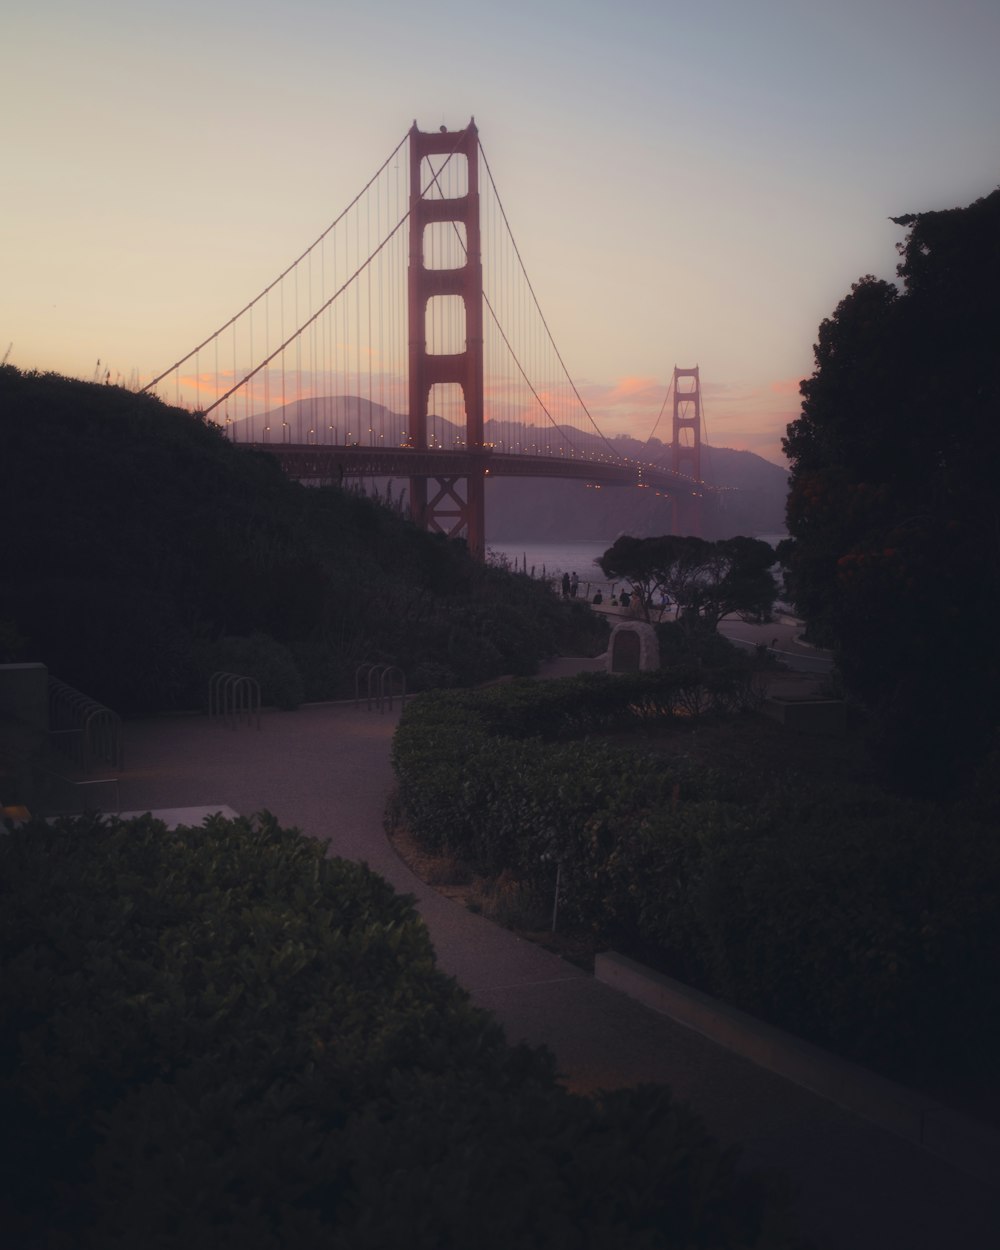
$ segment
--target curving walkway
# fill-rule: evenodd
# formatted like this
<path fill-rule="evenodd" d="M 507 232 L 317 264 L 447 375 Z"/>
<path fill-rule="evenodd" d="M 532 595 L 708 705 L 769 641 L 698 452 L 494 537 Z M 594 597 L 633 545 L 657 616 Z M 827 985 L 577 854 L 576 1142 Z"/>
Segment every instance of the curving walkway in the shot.
<path fill-rule="evenodd" d="M 637 1004 L 568 963 L 451 902 L 417 879 L 396 855 L 383 831 L 382 814 L 393 780 L 388 752 L 399 711 L 382 714 L 347 704 L 311 705 L 295 713 L 264 712 L 260 729 L 230 729 L 201 717 L 177 717 L 129 723 L 125 734 L 127 767 L 120 778 L 122 810 L 228 806 L 246 815 L 267 808 L 283 823 L 330 842 L 330 853 L 363 860 L 415 899 L 432 935 L 440 966 L 457 978 L 478 1004 L 496 1013 L 510 1040 L 550 1046 L 568 1083 L 579 1091 L 661 1081 L 694 1106 L 721 1141 L 742 1143 L 748 1166 L 782 1168 L 799 1188 L 799 1222 L 820 1250 L 948 1250 L 990 1250 L 1000 1244 L 1000 1186 L 988 1186 Z"/>

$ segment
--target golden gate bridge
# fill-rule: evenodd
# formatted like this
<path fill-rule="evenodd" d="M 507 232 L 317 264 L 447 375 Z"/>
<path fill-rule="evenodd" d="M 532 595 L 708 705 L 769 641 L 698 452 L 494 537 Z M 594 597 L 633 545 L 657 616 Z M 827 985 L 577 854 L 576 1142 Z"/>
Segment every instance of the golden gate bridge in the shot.
<path fill-rule="evenodd" d="M 485 482 L 491 476 L 559 477 L 657 490 L 672 500 L 672 529 L 699 532 L 701 499 L 709 489 L 701 479 L 701 400 L 698 368 L 676 369 L 660 417 L 673 397 L 672 440 L 660 461 L 624 458 L 602 433 L 564 364 L 529 280 L 473 120 L 461 131 L 421 132 L 416 122 L 357 196 L 307 249 L 235 315 L 143 388 L 221 424 L 231 439 L 274 454 L 291 477 L 312 483 L 387 476 L 408 478 L 410 514 L 423 527 L 464 538 L 480 558 L 485 551 Z"/>

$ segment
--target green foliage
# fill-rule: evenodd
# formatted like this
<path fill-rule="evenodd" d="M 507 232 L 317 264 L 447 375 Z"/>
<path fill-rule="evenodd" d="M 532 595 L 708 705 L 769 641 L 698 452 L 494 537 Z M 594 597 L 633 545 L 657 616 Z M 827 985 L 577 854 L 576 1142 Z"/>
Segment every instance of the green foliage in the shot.
<path fill-rule="evenodd" d="M 986 799 L 960 810 L 902 800 L 878 791 L 690 767 L 682 754 L 664 757 L 577 736 L 669 721 L 683 710 L 685 685 L 676 673 L 624 679 L 597 676 L 427 697 L 407 707 L 393 743 L 401 804 L 409 826 L 424 842 L 454 854 L 483 874 L 509 873 L 541 897 L 551 897 L 559 864 L 561 919 L 779 1025 L 905 1080 L 987 1070 L 1000 1043 L 1000 989 L 986 972 L 1000 957 L 1000 852 Z"/>
<path fill-rule="evenodd" d="M 83 820 L 10 829 L 0 842 L 0 1112 L 12 1150 L 0 1175 L 6 1237 L 15 1245 L 278 1250 L 282 1247 L 493 1247 L 525 1246 L 790 1247 L 798 1243 L 780 1226 L 782 1203 L 735 1171 L 733 1153 L 720 1151 L 693 1117 L 661 1088 L 627 1091 L 590 1103 L 559 1088 L 547 1052 L 506 1046 L 500 1028 L 436 968 L 427 932 L 407 901 L 364 866 L 326 857 L 323 846 L 264 817 L 251 821 L 209 820 L 203 828 L 170 830 L 148 817 L 127 822 Z"/>
<path fill-rule="evenodd" d="M 986 972 L 1000 953 L 1000 850 L 990 829 L 941 809 L 866 793 L 774 794 L 706 844 L 690 888 L 691 910 L 702 927 L 705 972 L 723 995 L 804 1035 L 895 1075 L 916 1079 L 988 1071 L 994 1064 L 1000 1033 L 1000 996 Z"/>
<path fill-rule="evenodd" d="M 883 758 L 895 783 L 916 791 L 953 794 L 990 748 L 996 728 L 1000 678 L 992 621 L 984 606 L 983 589 L 1000 581 L 1000 548 L 997 544 L 994 467 L 1000 454 L 996 344 L 1000 331 L 1000 190 L 964 208 L 897 218 L 908 230 L 898 271 L 903 289 L 869 275 L 859 280 L 819 330 L 813 375 L 802 384 L 802 414 L 788 429 L 785 449 L 793 466 L 787 516 L 792 542 L 783 552 L 789 588 L 814 640 L 834 645 L 848 687 L 872 709 L 883 730 Z"/>
<path fill-rule="evenodd" d="M 749 697 L 748 670 L 718 672 L 692 667 L 626 676 L 591 674 L 549 682 L 514 682 L 478 691 L 435 692 L 407 706 L 394 739 L 393 760 L 400 786 L 400 800 L 412 831 L 434 849 L 456 852 L 477 871 L 492 875 L 508 869 L 542 890 L 549 888 L 557 859 L 574 855 L 578 834 L 596 811 L 609 806 L 634 816 L 666 802 L 686 770 L 666 769 L 629 749 L 615 750 L 600 742 L 579 741 L 580 735 L 638 729 L 661 730 L 670 723 L 691 726 L 695 717 L 716 712 L 730 713 Z"/>
<path fill-rule="evenodd" d="M 757 667 L 757 661 L 716 630 L 699 629 L 691 630 L 684 621 L 666 620 L 656 624 L 656 629 L 661 667 L 667 668 L 679 665 L 698 665 L 722 672 L 738 673 L 751 671 Z"/>
<path fill-rule="evenodd" d="M 268 637 L 267 685 L 285 705 L 351 694 L 354 671 L 365 660 L 391 663 L 421 676 L 422 683 L 465 684 L 508 673 L 533 673 L 540 659 L 559 650 L 597 654 L 607 638 L 603 619 L 562 605 L 542 584 L 477 564 L 463 544 L 423 533 L 387 506 L 337 488 L 308 489 L 285 479 L 271 456 L 228 442 L 207 420 L 118 387 L 94 385 L 0 366 L 0 462 L 17 466 L 0 493 L 0 530 L 17 538 L 5 547 L 3 647 L 44 663 L 58 676 L 122 713 L 196 706 L 205 699 L 203 654 L 207 648 L 233 650 L 219 639 L 254 638 L 258 662 Z M 279 677 L 274 658 L 289 652 Z"/>
<path fill-rule="evenodd" d="M 734 614 L 745 620 L 768 620 L 777 594 L 777 585 L 770 570 L 775 561 L 774 550 L 764 541 L 742 536 L 710 542 L 694 536 L 667 535 L 654 538 L 621 537 L 597 561 L 606 577 L 627 579 L 640 599 L 647 621 L 650 608 L 662 591 L 677 605 L 679 621 L 688 629 L 714 631 L 721 619 Z"/>

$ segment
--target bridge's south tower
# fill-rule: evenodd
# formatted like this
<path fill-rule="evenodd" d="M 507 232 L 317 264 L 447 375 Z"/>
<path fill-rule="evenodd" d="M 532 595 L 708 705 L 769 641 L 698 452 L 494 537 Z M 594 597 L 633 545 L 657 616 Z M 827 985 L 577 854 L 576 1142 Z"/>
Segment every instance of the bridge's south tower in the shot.
<path fill-rule="evenodd" d="M 414 125 L 410 132 L 410 196 L 408 294 L 409 340 L 409 442 L 415 449 L 428 450 L 428 406 L 433 386 L 440 384 L 460 384 L 464 398 L 466 449 L 473 461 L 468 476 L 410 478 L 411 513 L 418 526 L 454 536 L 464 533 L 471 552 L 480 559 L 485 554 L 484 465 L 476 455 L 483 452 L 483 309 L 478 177 L 478 131 L 473 121 L 464 131 L 423 133 Z M 464 304 L 465 350 L 448 352 L 428 350 L 428 303 L 435 296 L 458 296 Z M 465 263 L 451 268 L 429 268 L 426 263 L 426 232 L 434 223 L 451 223 L 456 235 L 464 235 Z M 425 158 L 443 156 L 467 164 L 466 193 L 446 198 Z"/>
<path fill-rule="evenodd" d="M 690 494 L 675 492 L 672 496 L 672 529 L 675 534 L 702 535 L 702 517 L 701 427 L 702 423 L 699 368 L 682 369 L 675 366 L 673 373 L 673 395 L 672 470 L 692 479 L 692 490 Z"/>

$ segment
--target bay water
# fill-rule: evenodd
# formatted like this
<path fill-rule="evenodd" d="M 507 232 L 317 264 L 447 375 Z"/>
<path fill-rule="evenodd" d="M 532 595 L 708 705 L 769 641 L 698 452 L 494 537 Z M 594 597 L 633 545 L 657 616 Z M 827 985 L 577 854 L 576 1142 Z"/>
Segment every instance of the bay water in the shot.
<path fill-rule="evenodd" d="M 580 581 L 578 597 L 589 599 L 599 588 L 607 599 L 612 587 L 621 583 L 607 580 L 594 561 L 614 544 L 612 538 L 605 542 L 586 540 L 532 543 L 513 540 L 506 542 L 487 543 L 488 552 L 507 561 L 512 570 L 559 583 L 564 572 L 571 575 L 575 572 Z"/>
<path fill-rule="evenodd" d="M 575 540 L 556 542 L 522 542 L 514 540 L 487 543 L 487 552 L 506 561 L 513 570 L 559 583 L 564 572 L 571 575 L 575 572 L 580 580 L 579 597 L 590 599 L 599 588 L 606 600 L 622 582 L 606 579 L 595 561 L 613 545 L 614 539 L 610 538 L 605 542 L 594 540 Z M 788 535 L 768 533 L 757 536 L 774 546 Z"/>

